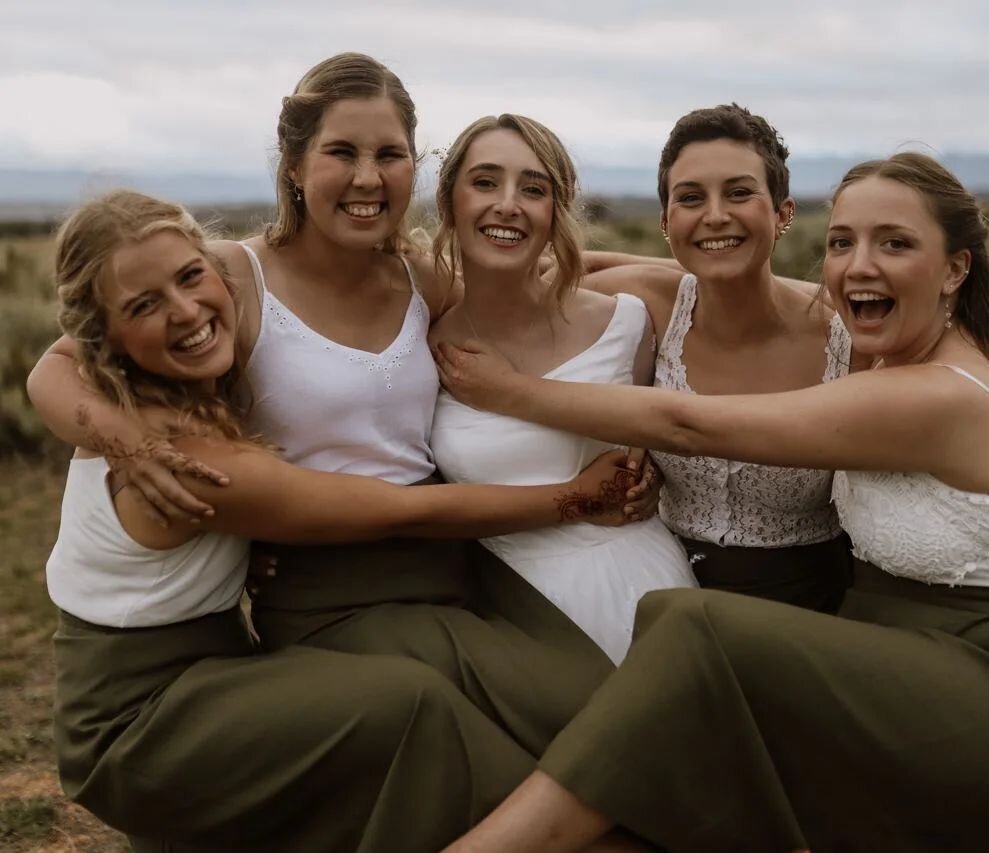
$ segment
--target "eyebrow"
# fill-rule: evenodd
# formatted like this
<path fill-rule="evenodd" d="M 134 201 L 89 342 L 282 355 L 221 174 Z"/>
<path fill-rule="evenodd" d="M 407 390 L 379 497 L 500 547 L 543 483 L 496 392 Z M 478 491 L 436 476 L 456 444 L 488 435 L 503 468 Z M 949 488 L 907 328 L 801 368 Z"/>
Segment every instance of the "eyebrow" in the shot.
<path fill-rule="evenodd" d="M 723 183 L 728 184 L 746 181 L 755 181 L 759 180 L 754 175 L 748 174 L 734 176 L 726 179 Z M 704 186 L 698 181 L 680 181 L 671 188 L 671 192 L 682 188 L 691 187 L 691 188 Z"/>
<path fill-rule="evenodd" d="M 882 223 L 872 227 L 871 230 L 876 231 L 906 231 L 912 234 L 919 234 L 916 230 L 904 224 L 892 223 Z M 851 226 L 838 223 L 839 224 L 829 225 L 828 231 L 851 231 L 855 230 Z"/>
<path fill-rule="evenodd" d="M 473 166 L 468 170 L 468 174 L 479 171 L 488 171 L 505 172 L 504 167 L 494 163 L 480 163 Z M 520 173 L 525 177 L 531 179 L 544 181 L 551 184 L 552 180 L 548 175 L 540 171 L 532 169 L 525 169 Z"/>

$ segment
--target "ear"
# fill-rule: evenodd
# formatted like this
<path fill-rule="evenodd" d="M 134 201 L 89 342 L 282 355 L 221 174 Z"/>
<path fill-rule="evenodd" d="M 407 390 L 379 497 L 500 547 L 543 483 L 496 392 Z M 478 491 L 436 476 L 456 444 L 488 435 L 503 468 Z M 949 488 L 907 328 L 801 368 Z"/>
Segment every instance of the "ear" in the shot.
<path fill-rule="evenodd" d="M 946 279 L 942 288 L 942 293 L 947 296 L 957 291 L 962 285 L 967 277 L 971 267 L 972 256 L 970 249 L 964 249 L 949 256 Z"/>
<path fill-rule="evenodd" d="M 789 229 L 792 224 L 796 211 L 796 204 L 793 198 L 789 196 L 782 201 L 777 213 L 777 221 L 776 232 L 777 240 L 784 235 Z"/>

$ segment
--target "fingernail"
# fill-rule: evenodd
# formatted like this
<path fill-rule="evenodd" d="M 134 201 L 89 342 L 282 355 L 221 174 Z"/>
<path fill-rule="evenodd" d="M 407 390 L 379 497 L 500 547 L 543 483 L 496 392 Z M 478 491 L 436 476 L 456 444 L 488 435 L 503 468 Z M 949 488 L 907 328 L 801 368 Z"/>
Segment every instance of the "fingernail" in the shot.
<path fill-rule="evenodd" d="M 626 468 L 627 467 L 629 470 L 634 471 L 638 469 L 638 463 L 634 460 L 628 460 Z"/>
<path fill-rule="evenodd" d="M 228 477 L 221 477 L 219 481 L 220 486 L 221 485 L 227 485 L 231 482 L 230 481 Z"/>
<path fill-rule="evenodd" d="M 276 573 L 275 569 L 270 567 L 265 571 L 266 576 L 271 577 L 275 577 Z"/>
<path fill-rule="evenodd" d="M 192 517 L 190 520 L 192 524 L 196 525 L 200 524 L 200 519 L 197 517 Z"/>
<path fill-rule="evenodd" d="M 204 515 L 208 517 L 213 517 L 215 514 L 215 510 L 211 509 L 209 509 L 205 511 Z"/>

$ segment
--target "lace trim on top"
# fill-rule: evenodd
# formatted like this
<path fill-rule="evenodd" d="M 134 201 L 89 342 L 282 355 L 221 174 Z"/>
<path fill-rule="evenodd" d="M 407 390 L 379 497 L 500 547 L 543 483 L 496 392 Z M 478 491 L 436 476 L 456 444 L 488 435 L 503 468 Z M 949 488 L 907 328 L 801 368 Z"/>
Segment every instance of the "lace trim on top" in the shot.
<path fill-rule="evenodd" d="M 660 502 L 660 514 L 671 529 L 684 536 L 719 544 L 759 547 L 781 547 L 826 541 L 840 534 L 837 516 L 830 502 L 832 472 L 761 465 L 708 457 L 686 458 L 670 454 L 653 453 L 666 478 Z M 692 315 L 696 300 L 697 277 L 687 274 L 681 279 L 672 315 L 657 356 L 655 386 L 693 394 L 682 359 L 684 339 L 692 324 Z M 823 383 L 847 375 L 852 342 L 837 314 L 832 320 L 826 347 L 827 360 Z"/>
<path fill-rule="evenodd" d="M 989 495 L 965 491 L 949 486 L 929 474 L 861 471 L 838 471 L 834 479 L 834 500 L 843 526 L 851 538 L 855 555 L 895 575 L 927 583 L 989 586 Z"/>

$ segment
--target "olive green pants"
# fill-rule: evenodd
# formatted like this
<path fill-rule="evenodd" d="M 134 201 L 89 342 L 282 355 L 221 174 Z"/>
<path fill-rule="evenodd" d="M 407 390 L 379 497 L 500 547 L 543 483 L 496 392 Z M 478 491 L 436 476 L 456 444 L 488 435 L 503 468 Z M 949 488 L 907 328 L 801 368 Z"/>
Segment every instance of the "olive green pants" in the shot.
<path fill-rule="evenodd" d="M 559 610 L 514 571 L 476 542 L 454 541 L 392 540 L 358 545 L 277 548 L 278 575 L 262 585 L 253 602 L 252 618 L 265 649 L 297 644 L 362 655 L 397 655 L 421 661 L 443 676 L 532 756 L 539 756 L 555 735 L 569 722 L 614 667 L 602 650 Z"/>
<path fill-rule="evenodd" d="M 132 836 L 139 851 L 294 853 L 419 851 L 433 853 L 477 822 L 534 768 L 534 760 L 433 669 L 413 660 L 381 655 L 355 655 L 295 647 L 257 656 L 236 610 L 175 625 L 124 630 L 95 627 L 63 613 L 55 641 L 56 674 L 55 746 L 65 794 L 112 826 Z"/>
<path fill-rule="evenodd" d="M 672 852 L 782 851 L 808 847 L 816 853 L 863 851 L 986 851 L 989 846 L 989 589 L 935 587 L 891 577 L 863 564 L 839 618 L 758 599 L 705 590 L 675 590 L 650 593 L 639 604 L 636 638 L 627 659 L 546 752 L 539 766 L 580 798 L 635 832 Z"/>

